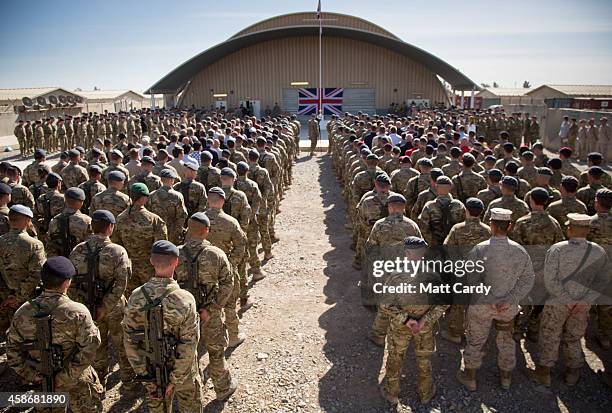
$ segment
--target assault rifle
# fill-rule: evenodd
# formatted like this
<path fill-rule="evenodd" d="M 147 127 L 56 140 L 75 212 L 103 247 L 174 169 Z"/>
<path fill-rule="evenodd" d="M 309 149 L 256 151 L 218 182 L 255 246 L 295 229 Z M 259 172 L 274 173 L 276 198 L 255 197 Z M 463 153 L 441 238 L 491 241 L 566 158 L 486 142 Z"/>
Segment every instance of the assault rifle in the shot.
<path fill-rule="evenodd" d="M 72 282 L 74 286 L 86 293 L 86 305 L 95 320 L 96 315 L 96 307 L 102 304 L 102 303 L 106 290 L 104 281 L 99 279 L 99 258 L 100 248 L 93 250 L 88 242 L 86 244 L 88 249 L 87 260 L 87 273 L 83 274 L 79 274 L 74 277 Z"/>
<path fill-rule="evenodd" d="M 20 345 L 20 350 L 25 352 L 34 351 L 38 351 L 40 355 L 40 360 L 39 362 L 29 358 L 26 363 L 35 368 L 38 373 L 42 376 L 42 392 L 53 392 L 55 387 L 55 375 L 63 369 L 64 359 L 62 346 L 57 344 L 53 344 L 51 323 L 52 319 L 51 315 L 47 314 L 36 317 L 36 330 L 35 341 L 25 343 Z"/>

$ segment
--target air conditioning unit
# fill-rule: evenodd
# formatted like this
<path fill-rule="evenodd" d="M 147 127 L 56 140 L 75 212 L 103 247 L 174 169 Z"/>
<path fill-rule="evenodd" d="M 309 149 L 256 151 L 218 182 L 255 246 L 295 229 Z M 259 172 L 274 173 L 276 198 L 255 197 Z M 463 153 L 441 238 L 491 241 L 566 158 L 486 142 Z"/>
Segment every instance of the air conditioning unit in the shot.
<path fill-rule="evenodd" d="M 23 97 L 21 100 L 24 106 L 29 108 L 30 107 L 34 104 L 31 98 L 27 97 Z"/>
<path fill-rule="evenodd" d="M 22 113 L 26 111 L 26 107 L 22 105 L 14 105 L 13 108 L 15 113 Z"/>
<path fill-rule="evenodd" d="M 75 100 L 73 96 L 70 95 L 66 97 L 66 100 L 69 105 L 74 106 L 75 104 Z"/>
<path fill-rule="evenodd" d="M 52 95 L 50 96 L 49 97 L 49 101 L 52 105 L 56 105 L 58 104 L 58 100 L 56 96 Z"/>
<path fill-rule="evenodd" d="M 66 105 L 68 103 L 66 97 L 67 96 L 61 95 L 60 95 L 58 99 L 59 99 L 59 101 L 62 105 Z"/>
<path fill-rule="evenodd" d="M 83 98 L 80 96 L 76 96 L 75 99 L 76 103 L 80 104 L 83 103 Z"/>
<path fill-rule="evenodd" d="M 38 105 L 43 107 L 47 105 L 47 102 L 45 98 L 41 96 L 40 96 L 36 98 Z"/>

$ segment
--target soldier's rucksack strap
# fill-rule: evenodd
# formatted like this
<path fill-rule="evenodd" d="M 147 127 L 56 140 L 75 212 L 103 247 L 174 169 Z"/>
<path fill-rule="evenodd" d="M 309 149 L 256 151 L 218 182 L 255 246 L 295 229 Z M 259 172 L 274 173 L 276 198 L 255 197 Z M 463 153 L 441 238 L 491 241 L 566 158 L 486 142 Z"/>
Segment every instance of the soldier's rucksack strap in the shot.
<path fill-rule="evenodd" d="M 141 309 L 147 311 L 161 304 L 164 299 L 173 292 L 179 289 L 179 285 L 172 285 L 168 286 L 168 287 L 161 296 L 157 297 L 156 299 L 152 299 L 144 286 L 141 289 L 145 298 L 147 302 Z"/>

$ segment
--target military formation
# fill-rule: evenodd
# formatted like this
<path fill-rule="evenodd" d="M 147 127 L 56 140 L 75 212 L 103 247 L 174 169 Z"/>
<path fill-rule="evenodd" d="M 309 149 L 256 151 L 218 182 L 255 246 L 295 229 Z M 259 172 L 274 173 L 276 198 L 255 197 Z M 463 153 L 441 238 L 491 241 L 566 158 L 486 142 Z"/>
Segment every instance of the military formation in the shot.
<path fill-rule="evenodd" d="M 0 323 L 6 334 L 7 365 L 15 371 L 23 383 L 46 391 L 68 392 L 72 412 L 101 411 L 111 363 L 118 362 L 123 391 L 145 394 L 150 411 L 170 412 L 174 401 L 182 412 L 201 412 L 204 401 L 203 370 L 212 381 L 216 400 L 224 403 L 239 386 L 226 361 L 225 350 L 239 346 L 247 337 L 238 317 L 254 304 L 249 297 L 249 274 L 253 283 L 267 277 L 262 267 L 274 257 L 273 244 L 279 241 L 274 228 L 283 194 L 292 182 L 292 166 L 299 153 L 300 124 L 295 117 L 255 118 L 226 118 L 223 114 L 195 111 L 145 111 L 111 114 L 91 114 L 73 118 L 37 122 L 33 132 L 17 135 L 23 155 L 34 153 L 34 161 L 23 170 L 7 162 L 0 163 Z M 57 163 L 47 161 L 47 152 L 61 150 Z M 199 360 L 208 352 L 208 366 Z"/>
<path fill-rule="evenodd" d="M 528 114 L 433 109 L 413 110 L 409 112 L 370 116 L 362 113 L 333 116 L 327 126 L 334 172 L 338 177 L 347 206 L 347 229 L 352 230 L 353 268 L 362 271 L 362 290 L 370 285 L 367 279 L 372 251 L 400 249 L 411 260 L 420 260 L 435 248 L 462 249 L 468 259 L 484 259 L 485 269 L 481 282 L 491 286 L 493 301 L 481 295 L 468 302 L 437 302 L 418 296 L 407 301 L 402 297 L 376 303 L 376 317 L 367 337 L 377 346 L 386 348 L 385 377 L 381 385 L 381 394 L 389 403 L 398 404 L 404 357 L 410 342 L 415 344 L 417 392 L 422 403 L 430 402 L 436 391 L 432 370 L 436 334 L 460 347 L 464 341 L 463 366 L 456 374 L 458 382 L 471 392 L 478 389 L 478 371 L 483 363 L 485 345 L 492 329 L 496 331 L 499 383 L 504 390 L 510 388 L 517 363 L 516 350 L 522 339 L 537 343 L 538 350 L 534 367 L 526 373 L 536 384 L 551 385 L 551 368 L 558 363 L 561 350 L 565 366 L 562 380 L 569 386 L 577 385 L 585 362 L 580 341 L 585 337 L 589 316 L 596 323 L 596 341 L 601 348 L 609 350 L 612 331 L 610 305 L 593 305 L 602 291 L 574 282 L 574 277 L 587 277 L 590 283 L 610 284 L 609 246 L 612 241 L 612 187 L 609 174 L 603 169 L 607 161 L 594 144 L 579 149 L 579 154 L 589 165 L 584 172 L 575 166 L 577 139 L 566 140 L 556 156 L 548 157 L 541 142 L 537 118 Z M 392 274 L 386 282 L 407 284 L 426 281 L 440 276 L 423 270 L 414 278 L 402 281 L 401 274 Z M 605 371 L 600 374 L 603 381 L 612 386 L 610 360 L 604 360 Z M 534 305 L 527 305 L 535 291 L 546 292 Z M 447 326 L 441 329 L 437 321 L 444 318 Z"/>

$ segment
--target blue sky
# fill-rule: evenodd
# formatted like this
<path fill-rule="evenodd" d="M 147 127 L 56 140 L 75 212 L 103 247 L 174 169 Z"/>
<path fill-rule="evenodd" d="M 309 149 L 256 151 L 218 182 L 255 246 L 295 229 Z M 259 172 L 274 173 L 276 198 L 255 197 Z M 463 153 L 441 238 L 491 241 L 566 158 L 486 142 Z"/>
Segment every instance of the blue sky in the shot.
<path fill-rule="evenodd" d="M 208 1 L 184 0 L 162 1 L 111 0 L 101 1 L 24 1 L 3 0 L 0 5 L 3 18 L 0 33 L 0 87 L 64 86 L 70 88 L 132 89 L 142 91 L 178 65 L 200 52 L 224 40 L 254 22 L 280 14 L 316 9 L 316 0 L 254 0 Z M 424 49 L 447 61 L 478 83 L 496 81 L 504 87 L 520 86 L 524 79 L 535 85 L 545 83 L 612 84 L 612 0 L 555 1 L 545 0 L 484 1 L 480 0 L 451 1 L 375 0 L 322 0 L 323 11 L 334 11 L 359 16 L 380 25 L 406 41 Z"/>

